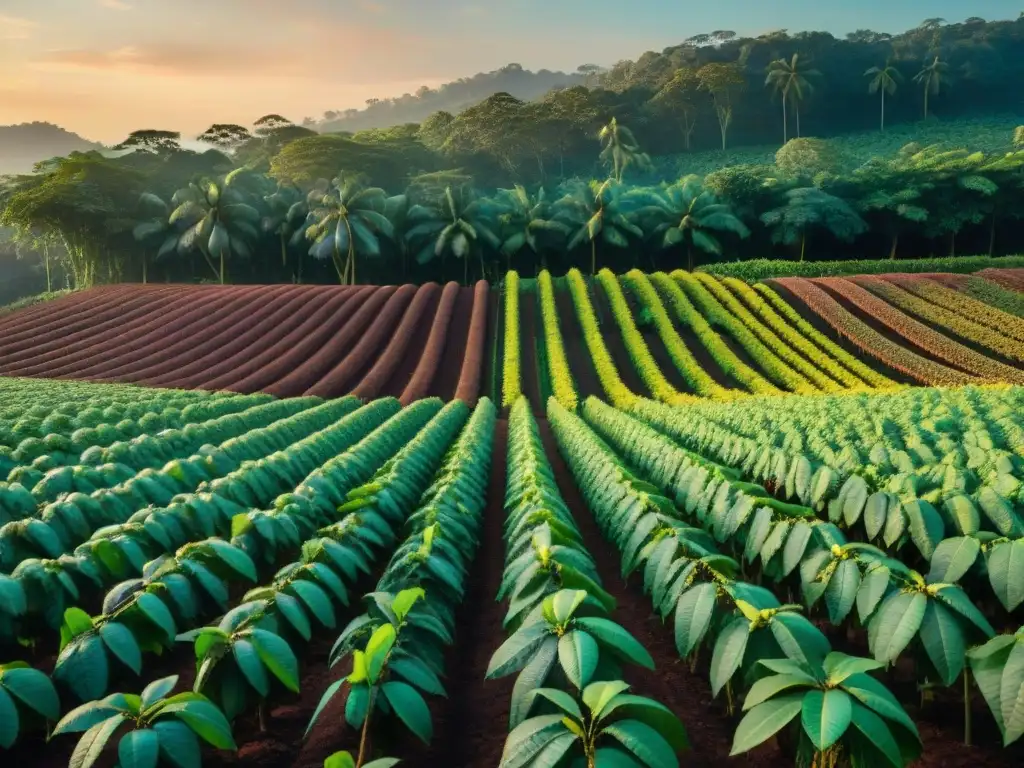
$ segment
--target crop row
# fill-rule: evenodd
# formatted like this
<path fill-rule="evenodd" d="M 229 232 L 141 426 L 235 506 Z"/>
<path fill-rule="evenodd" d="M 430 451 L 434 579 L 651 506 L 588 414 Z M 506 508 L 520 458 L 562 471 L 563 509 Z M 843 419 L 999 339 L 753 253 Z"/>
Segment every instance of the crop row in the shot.
<path fill-rule="evenodd" d="M 1024 357 L 1020 341 L 1006 336 L 997 330 L 963 316 L 962 312 L 968 308 L 963 307 L 958 311 L 950 311 L 904 289 L 900 286 L 881 278 L 871 277 L 852 278 L 853 283 L 872 292 L 898 309 L 917 317 L 931 326 L 942 327 L 969 341 L 982 346 L 1004 357 L 1021 361 Z"/>
<path fill-rule="evenodd" d="M 456 631 L 455 610 L 466 592 L 468 567 L 476 551 L 489 470 L 496 409 L 486 397 L 479 402 L 429 488 L 425 490 L 405 525 L 406 537 L 392 557 L 369 600 L 369 611 L 351 621 L 338 637 L 331 652 L 331 666 L 347 661 L 353 672 L 328 686 L 309 725 L 313 728 L 327 704 L 344 689 L 346 694 L 345 719 L 350 727 L 359 731 L 357 765 L 363 765 L 373 716 L 394 716 L 425 743 L 431 740 L 434 726 L 425 696 L 443 696 L 444 647 L 452 643 Z"/>
<path fill-rule="evenodd" d="M 609 303 L 613 317 L 620 330 L 628 354 L 634 368 L 648 389 L 655 398 L 663 402 L 675 404 L 684 403 L 693 399 L 692 395 L 678 392 L 666 379 L 637 326 L 618 280 L 610 270 L 604 269 L 598 273 L 597 283 L 604 291 Z"/>
<path fill-rule="evenodd" d="M 1011 290 L 978 276 L 967 276 L 962 281 L 958 281 L 952 285 L 960 294 L 978 301 L 1018 318 L 1024 318 L 1024 296 L 1019 291 Z"/>
<path fill-rule="evenodd" d="M 769 286 L 764 283 L 756 283 L 752 289 L 766 302 L 769 307 L 780 315 L 810 340 L 871 386 L 882 389 L 895 389 L 899 386 L 889 378 L 875 371 L 820 332 L 803 318 Z M 750 295 L 743 291 L 744 298 Z M 732 286 L 728 279 L 726 283 Z"/>
<path fill-rule="evenodd" d="M 843 278 L 822 278 L 815 281 L 820 285 L 832 290 L 899 335 L 945 362 L 985 379 L 996 381 L 1006 381 L 1019 384 L 1024 383 L 1024 372 L 985 356 L 952 340 L 931 328 L 915 320 L 853 282 Z"/>
<path fill-rule="evenodd" d="M 944 309 L 974 321 L 1020 342 L 1024 342 L 1024 320 L 1012 313 L 1005 311 L 990 303 L 974 298 L 965 291 L 958 291 L 945 286 L 924 276 L 896 275 L 883 275 L 885 281 L 901 288 Z M 962 279 L 964 286 L 979 283 L 985 284 L 985 280 L 971 277 Z"/>
<path fill-rule="evenodd" d="M 554 287 L 550 273 L 543 269 L 537 277 L 537 291 L 544 337 L 544 347 L 553 394 L 563 405 L 571 410 L 575 410 L 577 403 L 577 393 L 567 358 L 558 319 L 558 310 L 555 302 Z"/>
<path fill-rule="evenodd" d="M 809 394 L 819 391 L 815 385 L 780 357 L 777 350 L 770 348 L 744 323 L 734 315 L 698 280 L 688 273 L 676 270 L 668 277 L 679 286 L 712 326 L 720 328 L 740 345 L 766 375 L 777 385 L 788 391 L 798 394 Z"/>
<path fill-rule="evenodd" d="M 889 367 L 927 385 L 944 386 L 969 384 L 975 381 L 974 377 L 920 355 L 890 340 L 851 313 L 817 284 L 803 278 L 778 278 L 773 281 L 793 293 L 837 332 L 866 353 L 879 360 Z"/>
<path fill-rule="evenodd" d="M 635 476 L 583 420 L 549 400 L 549 417 L 561 451 L 602 531 L 621 551 L 623 573 L 642 572 L 644 588 L 664 619 L 674 612 L 675 639 L 681 656 L 690 656 L 704 643 L 711 645 L 710 679 L 715 695 L 725 689 L 730 709 L 738 694 L 745 692 L 744 715 L 737 728 L 731 753 L 748 752 L 787 726 L 796 738 L 798 760 L 834 764 L 839 752 L 855 752 L 895 766 L 904 766 L 920 753 L 920 739 L 916 727 L 886 687 L 867 673 L 884 665 L 880 662 L 833 652 L 825 636 L 793 605 L 782 605 L 769 590 L 737 579 L 738 561 L 719 552 L 710 533 L 688 524 L 676 505 L 651 484 Z M 674 477 L 707 469 L 697 464 L 686 466 L 683 456 L 665 452 L 660 444 L 634 442 L 622 431 L 608 424 L 604 436 L 629 446 L 634 458 L 646 456 L 652 479 L 671 483 Z M 701 489 L 692 500 L 688 494 L 681 500 L 689 508 L 709 506 L 717 490 Z M 883 636 L 893 635 L 899 629 L 888 620 L 877 632 Z"/>
<path fill-rule="evenodd" d="M 300 482 L 293 477 L 304 474 L 301 461 L 292 459 L 293 475 L 278 486 L 265 503 L 258 500 L 247 513 L 244 507 L 226 520 L 230 528 L 230 540 L 211 537 L 201 541 L 191 540 L 173 552 L 157 556 L 143 565 L 141 579 L 131 579 L 114 587 L 106 596 L 101 614 L 80 625 L 88 632 L 79 638 L 78 626 L 62 625 L 62 650 L 54 670 L 54 679 L 64 681 L 82 700 L 97 698 L 105 693 L 107 665 L 103 664 L 100 637 L 87 633 L 111 624 L 123 624 L 135 638 L 140 652 L 173 642 L 177 633 L 172 609 L 177 608 L 179 619 L 190 623 L 213 607 L 225 610 L 228 598 L 227 582 L 240 580 L 257 581 L 257 564 L 274 563 L 278 553 L 299 546 L 318 526 L 336 522 L 336 508 L 344 502 L 347 492 L 367 479 L 440 408 L 439 402 L 428 400 L 399 412 L 393 400 L 390 408 L 367 406 L 341 420 L 347 434 L 336 433 L 334 457 L 318 469 L 316 460 L 306 465 L 306 479 Z M 277 496 L 270 510 L 259 511 Z M 295 487 L 294 494 L 278 495 Z"/>
<path fill-rule="evenodd" d="M 71 495 L 55 506 L 51 520 L 25 521 L 5 527 L 5 554 L 17 564 L 6 583 L 9 589 L 24 593 L 26 609 L 21 621 L 42 621 L 44 627 L 58 628 L 65 604 L 78 602 L 83 589 L 102 587 L 129 574 L 141 572 L 148 558 L 174 550 L 187 542 L 230 531 L 230 518 L 250 507 L 261 507 L 302 477 L 360 435 L 353 431 L 366 428 L 368 414 L 379 414 L 382 419 L 398 408 L 394 400 L 381 400 L 362 409 L 359 419 L 345 420 L 359 404 L 355 397 L 324 404 L 323 429 L 310 433 L 308 427 L 295 431 L 291 418 L 234 442 L 225 466 L 213 461 L 205 474 L 194 464 L 192 475 L 166 476 L 167 486 L 148 476 L 136 489 L 134 482 L 119 491 L 99 491 L 101 502 L 83 495 Z M 56 521 L 66 529 L 76 530 L 61 521 L 84 518 L 82 534 L 97 527 L 96 532 L 69 555 L 61 555 L 61 541 L 47 523 Z M 216 479 L 193 485 L 198 479 L 215 475 Z M 196 456 L 201 467 L 208 457 Z M 29 625 L 21 631 L 41 631 Z"/>
<path fill-rule="evenodd" d="M 711 356 L 725 373 L 753 394 L 777 393 L 781 391 L 765 377 L 741 360 L 694 305 L 676 282 L 663 272 L 657 272 L 650 276 L 650 282 L 661 292 L 678 321 L 684 326 L 691 329 Z M 637 271 L 629 273 L 626 277 L 628 283 L 633 284 L 643 273 Z M 656 294 L 649 298 L 653 303 Z"/>
<path fill-rule="evenodd" d="M 1024 677 L 1020 675 L 1022 631 L 994 637 L 990 623 L 956 583 L 974 567 L 982 546 L 976 538 L 960 537 L 944 540 L 937 546 L 927 574 L 922 575 L 870 545 L 846 543 L 836 526 L 808 518 L 800 509 L 763 499 L 750 503 L 749 494 L 764 490 L 736 481 L 712 465 L 708 473 L 673 470 L 674 463 L 701 465 L 702 458 L 682 452 L 663 436 L 596 401 L 588 400 L 583 409 L 586 419 L 648 475 L 675 490 L 677 503 L 700 516 L 702 524 L 750 560 L 760 556 L 766 574 L 772 573 L 781 586 L 788 572 L 798 572 L 801 592 L 809 610 L 822 600 L 833 625 L 847 621 L 854 607 L 868 630 L 868 644 L 877 662 L 893 663 L 905 650 L 911 652 L 917 670 L 947 686 L 964 677 L 965 741 L 971 741 L 967 663 L 1008 744 L 1024 735 L 1024 725 L 1014 703 L 1024 691 Z M 1024 556 L 1024 540 L 996 540 L 986 556 L 990 578 L 1006 608 L 1014 608 L 1024 600 L 1024 583 L 1018 563 Z M 762 500 L 767 506 L 752 511 Z M 988 639 L 984 645 L 970 645 Z"/>
<path fill-rule="evenodd" d="M 4 502 L 26 487 L 34 502 L 33 507 L 41 507 L 68 493 L 92 494 L 101 489 L 114 487 L 130 481 L 150 469 L 144 477 L 152 475 L 155 469 L 174 461 L 186 460 L 214 444 L 226 445 L 228 449 L 245 433 L 267 428 L 277 421 L 292 417 L 297 426 L 316 418 L 308 413 L 322 401 L 314 398 L 298 398 L 290 400 L 275 401 L 177 429 L 162 430 L 158 435 L 141 435 L 129 441 L 118 441 L 106 447 L 94 446 L 83 451 L 77 462 L 59 465 L 57 455 L 74 456 L 75 446 L 56 436 L 30 448 L 24 446 L 18 450 L 26 458 L 34 457 L 30 466 L 15 467 L 8 475 L 9 486 L 0 495 L 0 505 L 11 517 L 16 511 L 16 504 Z M 164 468 L 170 474 L 185 474 L 186 464 Z M 312 412 L 319 415 L 330 410 L 321 406 Z M 67 450 L 47 453 L 46 448 Z M 304 410 L 308 416 L 298 417 Z"/>
<path fill-rule="evenodd" d="M 935 422 L 942 410 L 956 405 L 965 410 L 972 404 L 970 398 L 947 396 L 930 407 L 919 390 L 885 401 L 873 397 L 871 417 L 845 402 L 824 404 L 821 417 L 814 421 L 808 407 L 795 412 L 804 419 L 794 422 L 793 412 L 782 403 L 749 404 L 741 414 L 718 408 L 704 413 L 667 410 L 651 402 L 638 404 L 631 412 L 689 448 L 737 469 L 749 480 L 772 485 L 776 494 L 811 506 L 845 529 L 894 551 L 911 541 L 926 564 L 934 560 L 947 537 L 959 543 L 968 568 L 982 552 L 991 564 L 1009 553 L 1002 551 L 1024 533 L 1018 511 L 1021 488 L 1019 458 L 988 441 L 989 430 L 1019 432 L 1021 427 L 1004 417 L 989 421 L 975 416 L 975 427 L 965 418 L 963 431 L 953 431 L 949 423 L 941 433 L 926 433 L 914 423 L 902 434 L 895 419 L 890 420 L 882 439 L 870 446 L 870 461 L 858 455 L 856 446 L 869 442 L 875 424 L 893 417 Z M 994 592 L 1009 611 L 1019 602 L 1010 598 L 1009 572 L 990 565 L 987 575 Z M 836 435 L 834 424 L 843 424 L 850 432 L 849 437 L 837 436 L 845 445 L 812 438 L 819 430 Z M 985 392 L 979 400 L 999 414 L 998 396 Z M 978 441 L 987 441 L 987 448 L 978 447 Z"/>
<path fill-rule="evenodd" d="M 747 284 L 733 278 L 727 278 L 720 281 L 722 292 L 731 292 L 739 299 L 778 336 L 831 378 L 848 389 L 856 390 L 865 388 L 866 380 L 857 374 L 845 362 L 854 359 L 848 355 L 842 355 L 846 359 L 841 363 L 828 348 L 812 343 L 812 337 L 807 336 L 799 327 L 795 327 L 774 311 L 770 305 Z M 708 277 L 705 282 L 710 282 L 713 278 Z"/>
<path fill-rule="evenodd" d="M 570 269 L 566 276 L 577 318 L 581 328 L 586 346 L 603 390 L 611 402 L 618 406 L 626 406 L 637 397 L 621 379 L 603 338 L 599 322 L 589 295 L 587 283 L 580 272 L 575 269 Z"/>
<path fill-rule="evenodd" d="M 721 283 L 713 276 L 698 272 L 692 278 L 710 292 L 721 305 L 742 323 L 791 368 L 813 384 L 819 390 L 825 392 L 834 392 L 843 388 L 837 381 L 825 373 L 800 354 L 792 345 L 789 338 L 783 339 L 745 308 L 741 302 Z M 787 327 L 791 335 L 800 336 Z"/>
<path fill-rule="evenodd" d="M 522 392 L 519 292 L 519 275 L 514 271 L 508 271 L 504 285 L 504 334 L 502 372 L 502 405 L 507 408 L 518 400 Z"/>
<path fill-rule="evenodd" d="M 255 579 L 256 573 L 302 543 L 300 559 L 280 569 L 267 585 L 250 591 L 214 625 L 178 635 L 176 640 L 195 644 L 197 664 L 196 692 L 211 694 L 231 720 L 255 697 L 263 723 L 263 702 L 275 687 L 298 691 L 298 663 L 293 646 L 311 637 L 314 622 L 330 627 L 335 625 L 334 603 L 348 604 L 348 590 L 359 572 L 368 572 L 380 551 L 393 543 L 409 509 L 427 488 L 452 439 L 466 421 L 468 406 L 456 401 L 441 409 L 439 401 L 424 401 L 401 412 L 308 477 L 294 492 L 279 498 L 274 512 L 250 512 L 232 519 L 232 541 L 210 540 L 201 546 L 212 547 L 216 556 L 207 560 L 206 579 L 202 569 L 186 571 L 195 580 L 180 582 L 171 595 L 160 589 L 159 578 L 173 579 L 166 561 L 150 564 L 157 571 L 145 587 L 132 583 L 118 586 L 106 599 L 115 613 L 94 618 L 69 610 L 64 632 L 68 646 L 63 650 L 53 679 L 66 683 L 77 692 L 94 671 L 82 665 L 81 654 L 93 655 L 93 667 L 107 668 L 105 653 L 139 672 L 142 650 L 172 641 L 176 621 L 194 621 L 213 594 L 220 593 L 222 610 L 228 592 L 215 587 L 239 579 Z M 315 526 L 339 515 L 343 518 L 314 533 Z M 481 444 L 486 422 L 475 429 L 476 442 Z M 77 674 L 68 678 L 65 666 L 77 665 Z M 348 417 L 351 424 L 358 421 L 359 412 Z M 229 738 L 216 746 L 233 747 Z"/>
<path fill-rule="evenodd" d="M 651 766 L 679 766 L 676 754 L 688 747 L 685 728 L 665 706 L 651 699 L 629 694 L 629 685 L 621 679 L 621 664 L 630 663 L 653 669 L 653 659 L 630 633 L 608 618 L 615 601 L 601 588 L 596 566 L 582 542 L 571 513 L 560 496 L 534 420 L 524 398 L 512 406 L 509 419 L 508 470 L 505 498 L 506 561 L 499 598 L 510 601 L 505 625 L 512 633 L 492 656 L 487 675 L 490 679 L 518 673 L 510 706 L 509 731 L 501 761 L 501 766 L 551 766 L 582 758 L 589 764 L 630 764 L 637 759 Z"/>
<path fill-rule="evenodd" d="M 721 386 L 710 377 L 693 355 L 677 332 L 660 296 L 648 276 L 635 268 L 621 278 L 636 297 L 643 311 L 649 313 L 658 334 L 678 371 L 694 392 L 702 396 L 728 399 L 734 395 L 733 391 Z M 701 342 L 709 351 L 725 373 L 754 392 L 779 392 L 776 388 L 739 360 L 724 344 L 703 318 L 693 308 L 683 293 L 676 288 L 677 294 L 672 300 L 684 324 L 691 327 Z"/>

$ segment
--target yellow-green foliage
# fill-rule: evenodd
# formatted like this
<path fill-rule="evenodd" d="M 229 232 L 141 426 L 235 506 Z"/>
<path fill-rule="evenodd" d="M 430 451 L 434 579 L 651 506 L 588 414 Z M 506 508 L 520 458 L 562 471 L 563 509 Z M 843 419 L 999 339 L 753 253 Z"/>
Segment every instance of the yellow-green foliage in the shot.
<path fill-rule="evenodd" d="M 649 278 L 641 272 L 635 270 L 629 274 L 628 279 L 635 273 L 638 277 L 636 282 L 641 285 L 640 278 L 649 284 L 656 299 L 661 300 L 654 288 L 654 284 L 663 293 L 679 320 L 691 329 L 726 374 L 731 377 L 753 394 L 783 394 L 778 388 L 763 376 L 741 360 L 722 339 L 718 332 L 712 328 L 704 317 L 693 305 L 679 286 L 667 275 L 661 272 L 655 273 Z"/>
<path fill-rule="evenodd" d="M 866 389 L 866 382 L 845 368 L 827 352 L 814 346 L 801 332 L 795 329 L 781 317 L 756 293 L 744 282 L 734 278 L 723 278 L 720 283 L 737 296 L 780 337 L 831 377 L 851 389 Z"/>
<path fill-rule="evenodd" d="M 780 296 L 768 284 L 758 283 L 752 289 L 759 294 L 779 313 L 809 339 L 822 348 L 863 380 L 874 387 L 882 389 L 898 389 L 902 386 L 872 369 L 821 333 L 805 320 Z"/>
<path fill-rule="evenodd" d="M 630 309 L 616 277 L 609 269 L 605 268 L 598 273 L 597 279 L 607 294 L 613 315 L 621 331 L 628 352 L 634 367 L 657 400 L 672 404 L 689 402 L 693 400 L 693 396 L 678 392 L 667 380 L 650 351 L 632 316 Z M 700 369 L 684 345 L 683 350 L 693 363 L 693 369 Z"/>
<path fill-rule="evenodd" d="M 609 352 L 604 343 L 598 321 L 588 294 L 586 282 L 578 269 L 572 268 L 566 277 L 573 300 L 578 320 L 582 329 L 584 340 L 594 364 L 597 375 L 608 398 L 615 407 L 628 407 L 639 397 L 622 382 Z"/>
<path fill-rule="evenodd" d="M 811 394 L 821 391 L 803 376 L 795 371 L 759 340 L 749 328 L 722 306 L 714 295 L 709 292 L 699 280 L 689 273 L 681 270 L 676 270 L 671 273 L 671 277 L 686 293 L 711 325 L 722 329 L 732 337 L 741 345 L 767 376 L 790 392 L 801 394 Z"/>
<path fill-rule="evenodd" d="M 503 364 L 502 403 L 506 408 L 512 406 L 521 395 L 520 335 L 519 292 L 519 275 L 514 271 L 508 271 L 505 283 L 504 345 Z"/>
<path fill-rule="evenodd" d="M 568 363 L 559 326 L 557 308 L 555 302 L 554 289 L 551 276 L 547 270 L 542 270 L 537 281 L 544 336 L 545 337 L 549 372 L 553 393 L 557 400 L 567 409 L 575 411 L 578 401 L 577 394 Z"/>
<path fill-rule="evenodd" d="M 844 388 L 800 355 L 755 317 L 713 276 L 702 273 L 698 273 L 693 276 L 710 292 L 721 305 L 753 333 L 764 344 L 792 368 L 823 392 L 838 392 Z"/>

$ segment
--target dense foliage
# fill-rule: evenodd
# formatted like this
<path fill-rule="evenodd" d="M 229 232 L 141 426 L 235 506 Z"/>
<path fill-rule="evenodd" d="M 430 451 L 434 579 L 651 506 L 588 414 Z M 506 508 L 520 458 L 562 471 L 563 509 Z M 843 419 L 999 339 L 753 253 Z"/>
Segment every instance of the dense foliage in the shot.
<path fill-rule="evenodd" d="M 1007 225 L 1023 207 L 1019 119 L 981 123 L 977 116 L 998 113 L 1017 98 L 1023 20 L 987 23 L 977 18 L 949 26 L 934 18 L 899 36 L 860 30 L 839 41 L 827 33 L 778 31 L 745 40 L 720 31 L 603 71 L 581 68 L 583 83 L 551 91 L 535 102 L 497 92 L 455 114 L 439 110 L 418 123 L 324 134 L 272 113 L 251 126 L 214 124 L 198 138 L 214 148 L 202 154 L 181 149 L 179 133 L 163 130 L 137 130 L 116 147 L 117 156 L 88 151 L 40 163 L 33 174 L 9 178 L 0 187 L 0 224 L 12 228 L 20 253 L 37 255 L 47 288 L 150 278 L 166 280 L 353 282 L 425 281 L 462 275 L 493 278 L 513 266 L 528 274 L 546 266 L 558 273 L 589 262 L 622 270 L 652 262 L 659 268 L 770 254 L 810 260 L 869 254 L 897 256 L 1013 252 L 1024 245 Z M 856 130 L 868 132 L 845 139 L 805 138 L 806 133 L 829 137 Z M 957 120 L 937 126 L 935 112 Z M 367 111 L 388 111 L 377 101 Z"/>

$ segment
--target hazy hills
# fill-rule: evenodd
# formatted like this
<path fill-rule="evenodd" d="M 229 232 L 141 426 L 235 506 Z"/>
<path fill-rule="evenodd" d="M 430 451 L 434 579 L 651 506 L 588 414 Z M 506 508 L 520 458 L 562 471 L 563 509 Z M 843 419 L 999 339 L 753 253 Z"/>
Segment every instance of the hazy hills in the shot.
<path fill-rule="evenodd" d="M 436 89 L 421 88 L 414 94 L 407 93 L 397 98 L 370 100 L 365 109 L 324 112 L 324 118 L 311 127 L 322 132 L 355 131 L 421 122 L 431 114 L 442 110 L 455 114 L 499 92 L 506 92 L 521 100 L 534 100 L 540 98 L 553 88 L 584 84 L 584 75 L 552 71 L 544 69 L 534 72 L 513 63 L 494 71 L 476 74 L 443 84 Z"/>
<path fill-rule="evenodd" d="M 87 140 L 59 126 L 43 122 L 33 122 L 6 126 L 0 126 L 0 175 L 30 172 L 35 163 L 52 157 L 66 155 L 73 151 L 86 151 L 96 149 L 102 149 L 102 145 Z"/>

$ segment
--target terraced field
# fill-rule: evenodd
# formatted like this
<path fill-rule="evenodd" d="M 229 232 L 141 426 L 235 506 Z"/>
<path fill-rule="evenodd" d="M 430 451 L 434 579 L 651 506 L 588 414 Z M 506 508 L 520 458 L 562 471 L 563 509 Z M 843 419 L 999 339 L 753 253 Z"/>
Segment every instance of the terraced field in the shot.
<path fill-rule="evenodd" d="M 0 751 L 13 766 L 366 766 L 651 766 L 746 764 L 762 766 L 1011 766 L 1024 760 L 1024 325 L 1018 271 L 994 270 L 971 276 L 897 274 L 745 283 L 698 273 L 509 276 L 502 287 L 111 287 L 75 294 L 3 317 L 0 327 L 0 659 Z"/>

